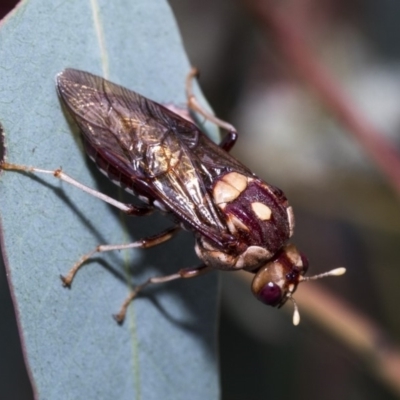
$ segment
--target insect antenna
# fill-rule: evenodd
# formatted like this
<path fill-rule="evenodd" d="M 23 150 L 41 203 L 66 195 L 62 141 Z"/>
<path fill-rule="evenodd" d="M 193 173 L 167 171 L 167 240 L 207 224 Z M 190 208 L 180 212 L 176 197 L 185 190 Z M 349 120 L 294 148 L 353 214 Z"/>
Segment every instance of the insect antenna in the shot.
<path fill-rule="evenodd" d="M 346 268 L 342 267 L 340 267 L 323 273 L 311 276 L 300 276 L 299 278 L 299 282 L 301 282 L 313 280 L 317 280 L 325 277 L 332 276 L 340 276 L 346 273 Z"/>
<path fill-rule="evenodd" d="M 311 276 L 299 276 L 299 283 L 312 280 L 316 280 L 330 276 L 339 276 L 343 275 L 346 271 L 346 268 L 342 267 L 340 267 L 323 273 Z M 288 298 L 292 303 L 294 307 L 293 317 L 292 322 L 293 320 L 293 325 L 297 326 L 300 322 L 300 315 L 298 306 L 296 302 L 293 297 L 293 293 L 288 291 L 287 296 Z"/>
<path fill-rule="evenodd" d="M 294 307 L 293 316 L 292 322 L 293 320 L 293 325 L 296 326 L 300 323 L 300 315 L 299 311 L 298 306 L 292 295 L 293 294 L 289 292 L 287 295 L 288 298 L 292 303 Z"/>

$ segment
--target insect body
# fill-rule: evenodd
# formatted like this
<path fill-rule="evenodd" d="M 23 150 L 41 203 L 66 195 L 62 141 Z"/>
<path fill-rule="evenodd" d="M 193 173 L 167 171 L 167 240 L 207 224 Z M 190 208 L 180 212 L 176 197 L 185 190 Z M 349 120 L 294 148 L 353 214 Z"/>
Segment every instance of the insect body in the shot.
<path fill-rule="evenodd" d="M 201 109 L 191 91 L 191 81 L 196 71 L 189 75 L 187 87 L 189 106 L 228 131 L 228 135 L 219 146 L 210 140 L 195 124 L 168 109 L 134 92 L 89 73 L 68 68 L 57 76 L 57 87 L 61 98 L 81 130 L 87 154 L 112 181 L 128 191 L 137 195 L 145 204 L 141 207 L 119 203 L 78 183 L 60 170 L 46 171 L 30 168 L 34 172 L 49 172 L 116 206 L 129 214 L 140 216 L 147 214 L 158 208 L 171 214 L 177 225 L 153 237 L 127 245 L 100 246 L 79 260 L 66 277 L 62 278 L 65 285 L 69 286 L 76 272 L 86 260 L 96 252 L 133 247 L 149 247 L 169 239 L 178 229 L 179 225 L 194 232 L 196 240 L 195 251 L 204 264 L 196 268 L 182 270 L 175 274 L 163 277 L 155 277 L 138 286 L 126 300 L 117 320 L 123 320 L 128 305 L 141 289 L 151 283 L 158 283 L 180 278 L 197 276 L 212 269 L 231 270 L 243 269 L 255 274 L 251 290 L 257 298 L 266 304 L 280 307 L 290 298 L 295 306 L 294 322 L 298 324 L 299 316 L 292 295 L 308 268 L 308 260 L 292 245 L 286 243 L 294 231 L 294 218 L 292 209 L 282 191 L 264 182 L 228 153 L 238 135 L 232 126 L 214 117 Z M 3 164 L 3 169 L 25 169 L 11 164 Z M 342 268 L 322 275 L 333 275 L 343 273 Z"/>

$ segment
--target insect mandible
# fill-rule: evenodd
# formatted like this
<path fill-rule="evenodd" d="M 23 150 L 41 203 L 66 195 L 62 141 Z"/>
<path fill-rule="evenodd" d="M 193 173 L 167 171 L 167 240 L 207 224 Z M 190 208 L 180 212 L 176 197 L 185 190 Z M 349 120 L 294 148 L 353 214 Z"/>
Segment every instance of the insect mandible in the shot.
<path fill-rule="evenodd" d="M 345 268 L 339 268 L 311 277 L 304 276 L 308 268 L 307 258 L 288 242 L 294 231 L 294 217 L 292 208 L 281 190 L 264 182 L 228 153 L 238 137 L 236 129 L 203 109 L 193 94 L 192 82 L 197 73 L 194 68 L 187 77 L 186 88 L 189 108 L 226 131 L 226 136 L 218 146 L 213 142 L 191 121 L 163 106 L 123 87 L 86 72 L 67 68 L 57 76 L 57 87 L 59 95 L 80 129 L 87 154 L 109 179 L 142 200 L 143 205 L 137 206 L 123 203 L 78 182 L 61 170 L 47 170 L 4 162 L 0 164 L 1 169 L 51 174 L 116 207 L 128 215 L 144 216 L 158 209 L 171 215 L 176 225 L 156 235 L 127 244 L 111 245 L 100 245 L 79 259 L 66 275 L 61 277 L 64 286 L 70 286 L 79 268 L 96 253 L 133 248 L 148 248 L 166 241 L 182 228 L 192 231 L 196 239 L 195 250 L 201 262 L 198 267 L 180 270 L 170 275 L 151 278 L 132 289 L 115 318 L 120 323 L 124 320 L 129 304 L 145 286 L 177 279 L 195 277 L 212 270 L 244 270 L 254 274 L 251 290 L 257 299 L 268 305 L 280 307 L 289 299 L 294 305 L 293 323 L 297 325 L 300 320 L 298 308 L 292 296 L 300 282 L 344 274 Z"/>

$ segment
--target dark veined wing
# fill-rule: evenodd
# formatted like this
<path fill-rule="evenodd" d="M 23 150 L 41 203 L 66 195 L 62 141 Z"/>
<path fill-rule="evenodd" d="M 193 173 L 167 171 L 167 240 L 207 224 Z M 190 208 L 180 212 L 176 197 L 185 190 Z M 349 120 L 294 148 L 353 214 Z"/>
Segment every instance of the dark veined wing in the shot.
<path fill-rule="evenodd" d="M 59 93 L 83 132 L 85 140 L 109 162 L 118 165 L 125 176 L 132 180 L 132 186 L 143 190 L 154 199 L 160 199 L 170 211 L 210 238 L 217 238 L 228 232 L 211 198 L 210 192 L 214 177 L 225 171 L 235 170 L 251 176 L 249 170 L 206 137 L 195 125 L 162 106 L 149 100 L 134 92 L 89 73 L 68 68 L 57 76 L 57 81 Z"/>

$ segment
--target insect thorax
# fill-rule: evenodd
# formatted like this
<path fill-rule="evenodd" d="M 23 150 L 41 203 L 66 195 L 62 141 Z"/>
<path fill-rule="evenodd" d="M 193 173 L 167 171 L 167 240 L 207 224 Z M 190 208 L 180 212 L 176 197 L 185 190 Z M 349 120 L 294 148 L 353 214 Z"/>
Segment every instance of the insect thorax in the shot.
<path fill-rule="evenodd" d="M 212 193 L 213 198 L 225 220 L 227 231 L 236 239 L 235 246 L 220 248 L 211 243 L 203 237 L 198 237 L 196 245 L 196 253 L 206 264 L 219 269 L 240 269 L 253 270 L 257 269 L 268 261 L 282 248 L 293 233 L 294 225 L 294 219 L 292 209 L 282 191 L 265 183 L 255 176 L 248 176 L 235 172 L 229 172 L 216 180 L 213 186 Z"/>
<path fill-rule="evenodd" d="M 259 246 L 249 246 L 239 255 L 228 249 L 221 250 L 213 245 L 202 237 L 199 237 L 196 242 L 195 249 L 197 256 L 207 265 L 216 269 L 227 270 L 243 269 L 248 270 L 257 269 L 263 265 L 271 258 L 271 254 L 266 249 Z"/>

